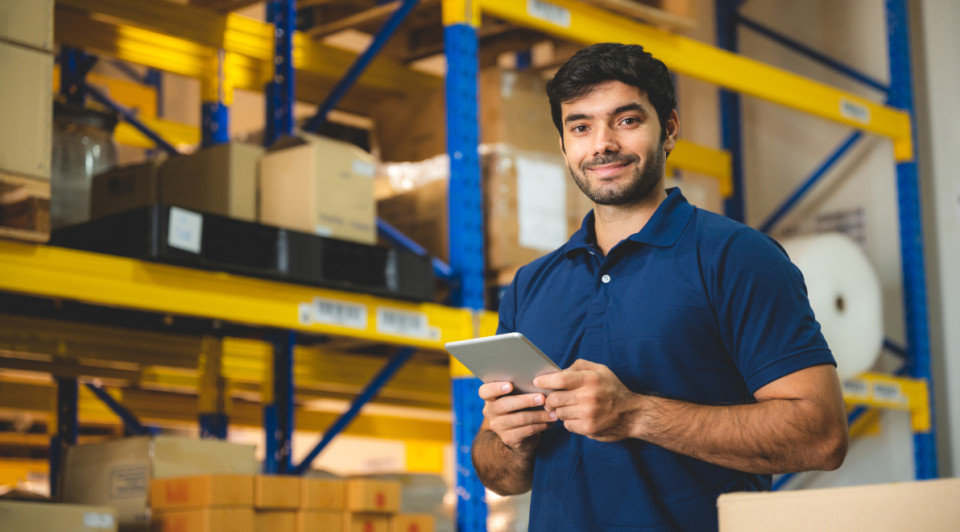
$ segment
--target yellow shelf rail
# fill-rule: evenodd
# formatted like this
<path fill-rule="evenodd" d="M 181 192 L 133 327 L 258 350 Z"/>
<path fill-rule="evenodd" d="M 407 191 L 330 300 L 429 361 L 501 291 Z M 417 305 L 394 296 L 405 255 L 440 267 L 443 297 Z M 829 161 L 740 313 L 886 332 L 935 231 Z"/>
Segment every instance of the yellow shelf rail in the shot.
<path fill-rule="evenodd" d="M 358 294 L 265 280 L 54 247 L 0 240 L 0 290 L 44 297 L 71 299 L 98 305 L 114 306 L 177 315 L 216 319 L 236 323 L 363 339 L 390 344 L 442 350 L 445 342 L 469 338 L 475 335 L 471 311 L 427 303 L 414 303 Z"/>
<path fill-rule="evenodd" d="M 873 102 L 861 96 L 838 89 L 695 40 L 627 19 L 619 15 L 571 0 L 531 0 L 524 2 L 512 0 L 477 0 L 480 11 L 516 24 L 581 43 L 614 42 L 641 44 L 676 72 L 703 80 L 731 90 L 887 137 L 893 140 L 896 161 L 908 161 L 914 158 L 909 113 Z"/>
<path fill-rule="evenodd" d="M 843 383 L 844 402 L 849 406 L 864 406 L 876 408 L 889 409 L 909 412 L 911 416 L 911 423 L 913 432 L 929 432 L 932 427 L 928 388 L 926 381 L 919 379 L 900 377 L 876 373 L 864 373 L 858 377 L 847 381 Z"/>

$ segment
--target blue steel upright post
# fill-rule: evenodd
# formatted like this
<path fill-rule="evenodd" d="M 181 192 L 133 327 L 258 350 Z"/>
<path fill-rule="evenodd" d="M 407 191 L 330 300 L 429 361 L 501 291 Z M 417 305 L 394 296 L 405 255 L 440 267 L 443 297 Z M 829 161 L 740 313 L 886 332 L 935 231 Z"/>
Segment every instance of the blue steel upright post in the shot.
<path fill-rule="evenodd" d="M 917 479 L 938 478 L 938 469 L 933 410 L 934 405 L 928 321 L 924 250 L 919 184 L 916 158 L 912 157 L 906 161 L 897 161 L 897 179 L 903 286 L 908 356 L 907 363 L 911 376 L 927 380 L 931 413 L 931 431 L 914 434 L 915 474 Z M 886 0 L 886 6 L 890 77 L 889 105 L 908 111 L 911 116 L 911 123 L 915 124 L 909 36 L 909 14 L 906 0 Z"/>
<path fill-rule="evenodd" d="M 294 397 L 293 376 L 294 350 L 297 336 L 295 332 L 279 332 L 273 335 L 273 349 L 272 372 L 269 383 L 263 385 L 268 388 L 264 394 L 263 418 L 265 438 L 265 455 L 263 469 L 265 474 L 288 474 L 292 469 L 292 437 L 294 422 Z"/>
<path fill-rule="evenodd" d="M 267 3 L 267 16 L 269 21 L 274 24 L 274 76 L 265 89 L 265 96 L 267 101 L 266 132 L 264 143 L 267 147 L 280 137 L 293 135 L 294 76 L 293 53 L 293 37 L 296 17 L 295 0 L 272 0 Z"/>
<path fill-rule="evenodd" d="M 443 4 L 444 38 L 447 63 L 446 90 L 446 105 L 447 149 L 450 159 L 450 178 L 448 200 L 450 265 L 458 282 L 452 299 L 456 305 L 477 310 L 484 309 L 484 245 L 481 176 L 478 148 L 479 143 L 478 100 L 478 44 L 477 29 L 480 23 L 479 7 L 471 1 L 445 0 Z M 486 530 L 487 508 L 484 495 L 485 491 L 472 465 L 471 445 L 482 421 L 482 404 L 477 394 L 480 382 L 473 376 L 454 376 L 452 384 L 454 431 L 453 438 L 456 459 L 457 527 L 458 532 L 478 532 Z"/>
<path fill-rule="evenodd" d="M 743 188 L 743 163 L 741 113 L 741 97 L 738 93 L 721 88 L 719 100 L 722 140 L 723 148 L 731 154 L 732 162 L 731 178 L 733 187 L 731 195 L 725 199 L 724 208 L 726 216 L 741 222 L 746 221 Z M 732 52 L 738 52 L 738 9 L 744 0 L 718 0 L 716 6 L 717 28 L 717 39 L 719 47 Z"/>
<path fill-rule="evenodd" d="M 49 450 L 50 456 L 49 481 L 51 498 L 56 500 L 59 495 L 61 467 L 66 448 L 77 443 L 79 429 L 78 412 L 79 392 L 78 381 L 76 377 L 56 377 L 57 389 L 56 435 L 52 437 Z"/>
<path fill-rule="evenodd" d="M 217 52 L 215 62 L 216 69 L 215 74 L 202 81 L 203 95 L 203 101 L 201 107 L 201 147 L 208 147 L 217 144 L 229 142 L 229 106 L 232 101 L 232 88 L 227 84 L 226 75 L 226 52 L 222 49 Z"/>

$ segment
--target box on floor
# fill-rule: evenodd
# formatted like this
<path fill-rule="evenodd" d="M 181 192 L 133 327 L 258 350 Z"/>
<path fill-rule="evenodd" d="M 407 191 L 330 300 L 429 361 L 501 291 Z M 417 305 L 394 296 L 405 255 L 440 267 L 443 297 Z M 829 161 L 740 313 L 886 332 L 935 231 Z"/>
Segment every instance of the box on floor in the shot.
<path fill-rule="evenodd" d="M 719 532 L 765 532 L 773 530 L 784 532 L 869 530 L 960 530 L 960 478 L 821 489 L 798 490 L 758 493 L 733 493 L 721 495 L 718 500 Z"/>
<path fill-rule="evenodd" d="M 116 532 L 118 524 L 117 511 L 110 506 L 95 506 L 37 502 L 14 501 L 0 500 L 0 528 L 5 532 Z"/>
<path fill-rule="evenodd" d="M 117 507 L 120 526 L 149 524 L 150 520 L 149 493 L 151 480 L 155 478 L 180 477 L 201 474 L 230 474 L 253 475 L 258 470 L 254 446 L 237 444 L 216 440 L 201 440 L 169 436 L 127 438 L 68 447 L 63 467 L 62 494 L 64 502 L 82 504 L 101 504 Z"/>

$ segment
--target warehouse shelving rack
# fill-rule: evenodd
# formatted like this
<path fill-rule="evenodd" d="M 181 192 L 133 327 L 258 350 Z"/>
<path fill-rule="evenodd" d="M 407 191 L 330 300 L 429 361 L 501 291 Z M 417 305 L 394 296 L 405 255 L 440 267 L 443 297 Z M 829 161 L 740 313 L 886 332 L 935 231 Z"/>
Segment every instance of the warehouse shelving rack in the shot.
<path fill-rule="evenodd" d="M 906 1 L 890 0 L 886 2 L 892 82 L 889 105 L 884 105 L 720 49 L 623 18 L 571 0 L 514 2 L 507 0 L 444 1 L 448 66 L 448 145 L 451 155 L 451 234 L 465 248 L 451 266 L 466 276 L 482 273 L 482 213 L 476 198 L 479 182 L 479 165 L 469 157 L 476 147 L 476 96 L 473 79 L 476 74 L 477 29 L 483 13 L 579 43 L 617 42 L 642 44 L 675 72 L 711 82 L 725 89 L 721 106 L 725 148 L 733 154 L 733 193 L 726 203 L 728 216 L 743 220 L 741 148 L 739 134 L 739 107 L 736 93 L 752 96 L 892 139 L 897 166 L 908 339 L 908 373 L 916 379 L 904 381 L 868 374 L 858 380 L 863 397 L 847 395 L 847 403 L 879 406 L 904 405 L 912 402 L 916 472 L 919 479 L 936 477 L 935 431 L 933 426 L 922 241 L 911 113 L 913 108 L 909 56 Z M 469 458 L 469 436 L 475 433 L 482 419 L 474 378 L 460 374 L 454 384 L 458 486 L 458 524 L 461 531 L 485 531 L 484 493 Z M 721 45 L 735 49 L 735 34 L 730 33 L 732 15 L 743 0 L 721 0 L 718 6 Z M 478 309 L 482 303 L 474 292 L 467 292 L 460 303 Z M 884 383 L 894 383 L 896 401 L 883 401 Z"/>
<path fill-rule="evenodd" d="M 914 165 L 909 113 L 897 108 L 875 103 L 780 70 L 568 0 L 513 2 L 505 0 L 444 0 L 443 7 L 447 61 L 448 146 L 451 157 L 450 213 L 451 270 L 460 283 L 454 298 L 455 308 L 407 303 L 261 281 L 40 246 L 0 242 L 0 290 L 260 326 L 281 332 L 274 335 L 274 398 L 266 413 L 270 472 L 294 471 L 289 459 L 292 406 L 291 353 L 297 332 L 358 338 L 439 350 L 446 341 L 491 333 L 496 329 L 496 316 L 483 311 L 483 244 L 477 144 L 477 32 L 481 12 L 578 43 L 606 40 L 642 43 L 679 73 L 707 80 L 734 91 L 765 99 L 892 139 L 900 165 Z M 135 3 L 122 0 L 58 0 L 58 5 L 137 22 L 130 27 L 69 10 L 57 10 L 57 38 L 66 45 L 91 48 L 125 60 L 166 71 L 203 79 L 205 143 L 222 141 L 233 87 L 261 89 L 267 81 L 282 82 L 279 90 L 270 90 L 268 122 L 284 133 L 289 126 L 281 118 L 294 102 L 288 89 L 299 81 L 295 76 L 340 75 L 351 63 L 342 51 L 304 42 L 281 19 L 280 31 L 230 15 L 213 17 L 206 11 L 191 11 L 190 24 L 182 24 L 183 13 L 163 9 L 159 3 Z M 476 394 L 477 381 L 456 364 L 452 367 L 459 530 L 485 530 L 484 493 L 472 470 L 468 448 L 481 419 Z M 918 432 L 931 420 L 926 382 L 866 375 L 862 395 L 847 402 L 911 410 Z M 319 298 L 362 310 L 367 319 L 365 329 L 327 323 L 304 323 L 299 313 Z M 428 87 L 439 81 L 381 60 L 361 82 L 378 89 Z M 417 316 L 435 336 L 416 338 L 379 331 L 379 307 Z M 76 433 L 76 379 L 61 379 L 60 436 L 70 438 Z M 917 368 L 922 366 L 925 326 L 907 341 Z M 400 350 L 379 376 L 387 378 L 410 355 Z M 902 0 L 889 0 L 887 9 L 898 22 L 906 18 Z M 292 0 L 271 1 L 273 14 L 290 13 Z M 324 82 L 316 89 L 297 86 L 316 100 L 331 84 Z M 211 417 L 209 433 L 222 434 L 222 418 Z M 278 80 L 272 65 L 294 68 Z M 153 121 L 155 130 L 177 132 L 161 121 Z M 903 399 L 876 390 L 899 388 Z M 373 382 L 360 399 L 376 390 Z M 733 191 L 742 190 L 742 184 L 734 181 Z M 928 446 L 921 450 L 926 458 L 932 449 Z"/>

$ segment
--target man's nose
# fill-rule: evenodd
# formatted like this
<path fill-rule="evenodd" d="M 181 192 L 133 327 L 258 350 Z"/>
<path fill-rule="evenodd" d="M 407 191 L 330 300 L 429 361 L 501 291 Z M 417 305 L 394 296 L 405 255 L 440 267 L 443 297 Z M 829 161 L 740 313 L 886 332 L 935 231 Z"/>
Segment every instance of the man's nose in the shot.
<path fill-rule="evenodd" d="M 619 144 L 615 133 L 610 127 L 601 127 L 597 129 L 594 152 L 595 155 L 619 151 Z"/>

